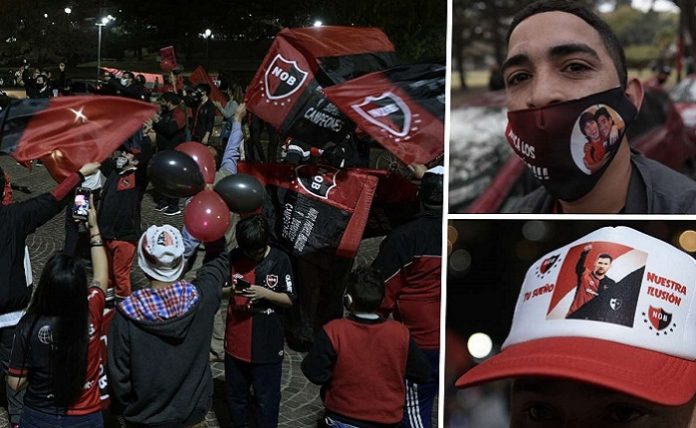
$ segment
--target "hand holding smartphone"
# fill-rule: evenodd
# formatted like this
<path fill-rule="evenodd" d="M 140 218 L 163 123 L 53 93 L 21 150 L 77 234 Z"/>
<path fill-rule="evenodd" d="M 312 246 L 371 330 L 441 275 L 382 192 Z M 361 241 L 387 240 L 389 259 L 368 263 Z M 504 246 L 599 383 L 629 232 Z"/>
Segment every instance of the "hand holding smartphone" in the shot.
<path fill-rule="evenodd" d="M 72 211 L 72 215 L 76 222 L 86 222 L 88 217 L 88 213 L 90 208 L 90 201 L 91 189 L 81 187 L 76 190 Z"/>
<path fill-rule="evenodd" d="M 237 278 L 236 281 L 235 289 L 241 291 L 247 289 L 251 287 L 251 283 L 241 278 Z"/>

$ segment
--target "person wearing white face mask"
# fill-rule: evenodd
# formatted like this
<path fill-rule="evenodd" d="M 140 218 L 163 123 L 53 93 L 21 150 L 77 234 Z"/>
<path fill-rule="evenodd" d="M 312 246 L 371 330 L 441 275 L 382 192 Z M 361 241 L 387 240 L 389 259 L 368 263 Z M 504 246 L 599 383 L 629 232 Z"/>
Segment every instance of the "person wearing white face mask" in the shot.
<path fill-rule="evenodd" d="M 508 35 L 508 55 L 502 67 L 506 88 L 509 125 L 506 136 L 514 151 L 527 165 L 543 187 L 526 196 L 510 208 L 510 212 L 555 213 L 652 213 L 677 214 L 696 212 L 696 183 L 661 164 L 646 158 L 630 148 L 625 132 L 643 102 L 643 86 L 637 78 L 628 79 L 623 49 L 607 24 L 586 7 L 574 2 L 554 0 L 540 0 L 526 7 L 514 17 Z M 614 112 L 610 116 L 623 125 L 617 128 L 616 143 L 607 145 L 605 162 L 595 170 L 582 165 L 582 146 L 574 142 L 579 139 L 578 118 L 594 106 Z"/>

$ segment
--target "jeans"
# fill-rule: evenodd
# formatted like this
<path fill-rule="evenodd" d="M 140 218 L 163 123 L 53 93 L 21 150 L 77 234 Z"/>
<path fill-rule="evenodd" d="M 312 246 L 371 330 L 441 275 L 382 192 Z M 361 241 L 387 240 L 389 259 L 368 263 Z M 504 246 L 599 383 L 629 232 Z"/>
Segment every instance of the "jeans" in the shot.
<path fill-rule="evenodd" d="M 256 428 L 277 428 L 281 393 L 282 363 L 262 364 L 247 363 L 227 355 L 225 355 L 225 373 L 227 388 L 227 399 L 232 421 L 232 426 L 236 428 L 247 427 L 247 412 L 249 389 L 253 384 L 254 392 Z"/>
<path fill-rule="evenodd" d="M 101 411 L 85 415 L 74 416 L 44 413 L 33 409 L 29 407 L 24 407 L 19 427 L 27 428 L 103 428 L 104 424 Z"/>
<path fill-rule="evenodd" d="M 15 424 L 19 423 L 22 412 L 23 404 L 23 398 L 26 390 L 16 391 L 12 390 L 6 382 L 4 387 L 7 400 L 7 406 L 10 422 Z M 0 329 L 0 362 L 2 366 L 3 373 L 6 374 L 13 342 L 14 336 L 15 326 L 11 326 Z"/>

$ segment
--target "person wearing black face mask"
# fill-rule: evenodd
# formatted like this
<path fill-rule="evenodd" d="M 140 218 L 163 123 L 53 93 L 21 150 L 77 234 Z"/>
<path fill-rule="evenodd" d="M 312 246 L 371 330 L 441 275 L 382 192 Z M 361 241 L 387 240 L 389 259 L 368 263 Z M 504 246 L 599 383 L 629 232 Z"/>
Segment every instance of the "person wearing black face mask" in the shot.
<path fill-rule="evenodd" d="M 207 144 L 212 133 L 214 123 L 216 107 L 209 98 L 211 91 L 210 85 L 206 84 L 200 84 L 196 86 L 196 97 L 198 101 L 198 105 L 195 109 L 192 127 L 192 139 L 203 144 Z"/>
<path fill-rule="evenodd" d="M 40 98 L 48 98 L 52 97 L 52 92 L 48 85 L 48 79 L 46 75 L 42 74 L 36 78 L 35 82 L 35 86 L 34 90 L 30 93 L 30 97 L 35 99 Z"/>
<path fill-rule="evenodd" d="M 671 214 L 696 213 L 696 182 L 656 162 L 646 158 L 630 148 L 625 132 L 642 104 L 644 88 L 637 78 L 628 79 L 623 50 L 611 29 L 590 10 L 578 3 L 558 0 L 540 0 L 526 7 L 514 17 L 508 35 L 508 55 L 502 68 L 506 86 L 509 125 L 505 135 L 514 150 L 544 186 L 525 197 L 508 209 L 512 212 L 545 213 L 655 213 Z M 585 139 L 580 132 L 578 123 L 581 114 L 595 107 L 613 111 L 615 119 L 623 125 L 616 144 L 607 146 L 606 161 L 593 171 L 582 165 L 582 147 L 573 142 Z"/>
<path fill-rule="evenodd" d="M 180 108 L 181 98 L 176 94 L 169 92 L 162 95 L 162 112 L 153 118 L 153 126 L 158 151 L 167 150 L 173 150 L 180 144 L 185 141 L 186 129 L 186 119 L 184 111 Z M 180 213 L 178 198 L 168 198 L 158 195 L 155 210 L 163 212 L 166 215 L 175 215 Z"/>

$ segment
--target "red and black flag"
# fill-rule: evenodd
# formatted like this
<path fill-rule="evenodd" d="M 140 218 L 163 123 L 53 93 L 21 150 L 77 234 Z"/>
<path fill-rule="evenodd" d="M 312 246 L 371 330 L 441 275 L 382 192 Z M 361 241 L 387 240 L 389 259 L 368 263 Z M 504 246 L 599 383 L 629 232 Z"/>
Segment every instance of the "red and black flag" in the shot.
<path fill-rule="evenodd" d="M 44 99 L 28 99 L 13 102 L 0 113 L 0 152 L 8 154 L 20 162 L 42 159 L 52 177 L 59 182 L 88 162 L 101 162 L 109 156 L 141 127 L 159 108 L 155 105 L 122 97 L 100 96 L 75 96 Z"/>
<path fill-rule="evenodd" d="M 277 35 L 262 64 L 250 84 L 245 97 L 248 109 L 261 119 L 271 124 L 281 135 L 294 137 L 321 147 L 329 142 L 340 142 L 355 126 L 323 95 L 322 88 L 368 73 L 387 68 L 395 64 L 394 47 L 381 30 L 372 28 L 334 27 L 329 26 L 295 29 L 284 29 Z"/>
<path fill-rule="evenodd" d="M 318 252 L 329 252 L 345 258 L 355 257 L 367 222 L 371 204 L 377 187 L 378 178 L 360 169 L 338 169 L 330 166 L 314 165 L 303 165 L 297 166 L 285 164 L 253 163 L 241 162 L 239 166 L 239 172 L 253 176 L 266 185 L 267 196 L 264 207 L 266 218 L 271 219 L 272 229 L 277 242 L 284 247 L 286 251 L 297 256 L 306 257 Z"/>
<path fill-rule="evenodd" d="M 413 163 L 428 164 L 444 154 L 445 75 L 445 66 L 433 64 L 415 64 L 395 67 L 388 70 L 372 73 L 344 83 L 324 88 L 324 92 L 330 101 L 363 130 L 403 162 L 408 165 Z"/>

